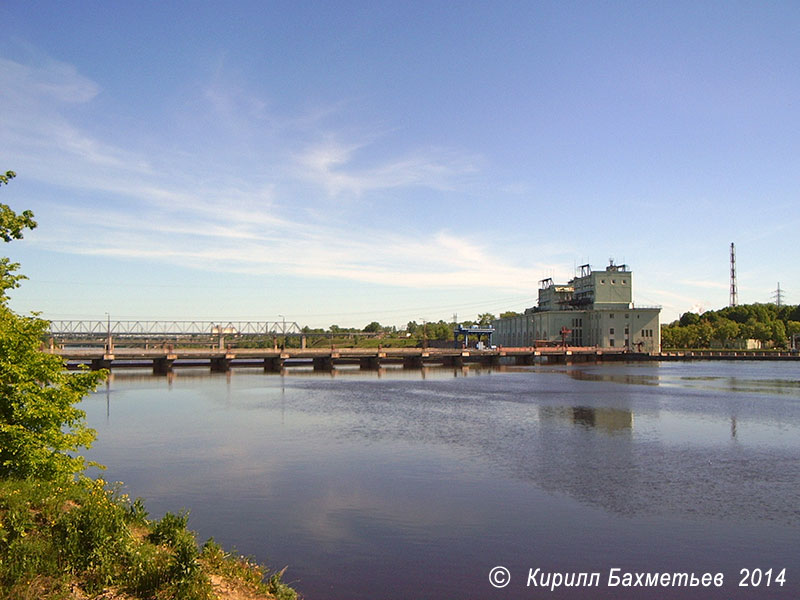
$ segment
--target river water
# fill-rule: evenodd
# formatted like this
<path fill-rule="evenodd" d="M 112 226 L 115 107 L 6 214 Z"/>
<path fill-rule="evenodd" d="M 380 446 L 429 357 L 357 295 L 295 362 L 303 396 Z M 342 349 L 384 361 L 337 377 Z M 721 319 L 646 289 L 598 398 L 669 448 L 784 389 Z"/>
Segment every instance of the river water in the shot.
<path fill-rule="evenodd" d="M 190 508 L 190 526 L 202 541 L 210 537 L 276 569 L 289 566 L 284 577 L 309 600 L 520 598 L 587 599 L 614 598 L 702 599 L 725 598 L 800 599 L 800 365 L 793 363 L 697 362 L 367 371 L 341 369 L 329 374 L 292 369 L 282 375 L 243 369 L 225 375 L 186 369 L 168 377 L 123 371 L 81 404 L 99 437 L 87 456 L 106 465 L 105 479 L 124 481 L 127 493 L 145 498 L 152 517 Z M 723 586 L 608 586 L 624 574 L 723 573 Z M 571 581 L 582 585 L 541 588 L 575 572 L 600 575 Z"/>

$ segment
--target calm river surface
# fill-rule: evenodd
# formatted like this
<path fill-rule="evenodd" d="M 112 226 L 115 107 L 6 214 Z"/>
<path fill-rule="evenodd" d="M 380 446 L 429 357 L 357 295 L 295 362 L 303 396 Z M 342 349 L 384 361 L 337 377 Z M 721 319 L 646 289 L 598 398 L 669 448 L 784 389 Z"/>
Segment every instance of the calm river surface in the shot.
<path fill-rule="evenodd" d="M 371 600 L 551 598 L 558 599 L 641 598 L 667 599 L 760 598 L 800 599 L 800 365 L 794 363 L 695 362 L 447 369 L 315 372 L 290 369 L 284 376 L 242 369 L 226 375 L 186 369 L 169 378 L 124 371 L 81 404 L 99 438 L 87 456 L 108 466 L 105 479 L 124 481 L 128 494 L 144 497 L 153 518 L 186 507 L 201 542 L 210 537 L 277 569 L 289 565 L 285 577 L 309 600 Z M 612 568 L 631 573 L 724 573 L 723 587 L 607 587 Z M 530 570 L 543 574 L 600 573 L 598 587 L 528 588 Z M 490 585 L 490 571 L 499 565 L 507 568 L 511 578 L 502 590 Z M 741 570 L 759 568 L 760 586 L 740 587 Z M 766 585 L 768 568 L 773 579 L 785 568 L 785 583 Z"/>

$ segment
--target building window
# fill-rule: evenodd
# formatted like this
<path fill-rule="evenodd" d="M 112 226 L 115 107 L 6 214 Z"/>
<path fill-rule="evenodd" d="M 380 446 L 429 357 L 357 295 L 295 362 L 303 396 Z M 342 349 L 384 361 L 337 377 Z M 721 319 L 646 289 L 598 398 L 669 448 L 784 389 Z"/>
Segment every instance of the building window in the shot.
<path fill-rule="evenodd" d="M 609 318 L 612 319 L 614 318 L 614 313 L 610 313 Z"/>
<path fill-rule="evenodd" d="M 614 328 L 610 328 L 609 334 L 613 336 L 615 332 Z"/>
<path fill-rule="evenodd" d="M 629 318 L 629 314 L 627 312 L 625 315 L 626 320 L 627 319 Z"/>
<path fill-rule="evenodd" d="M 610 339 L 609 341 L 609 345 L 610 347 L 614 347 L 615 345 L 615 341 L 614 339 Z"/>

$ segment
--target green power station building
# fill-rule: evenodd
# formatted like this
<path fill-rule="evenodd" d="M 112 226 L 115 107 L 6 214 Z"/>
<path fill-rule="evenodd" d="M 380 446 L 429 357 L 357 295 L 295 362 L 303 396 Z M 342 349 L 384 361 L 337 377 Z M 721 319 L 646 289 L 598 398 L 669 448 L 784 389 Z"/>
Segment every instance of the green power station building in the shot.
<path fill-rule="evenodd" d="M 538 293 L 538 306 L 528 309 L 521 315 L 495 320 L 493 342 L 499 346 L 522 347 L 563 343 L 572 346 L 624 349 L 635 352 L 660 352 L 660 307 L 634 305 L 632 299 L 633 275 L 626 265 L 616 265 L 611 261 L 604 271 L 593 271 L 588 264 L 580 266 L 580 274 L 565 284 L 556 284 L 549 278 L 541 281 Z"/>

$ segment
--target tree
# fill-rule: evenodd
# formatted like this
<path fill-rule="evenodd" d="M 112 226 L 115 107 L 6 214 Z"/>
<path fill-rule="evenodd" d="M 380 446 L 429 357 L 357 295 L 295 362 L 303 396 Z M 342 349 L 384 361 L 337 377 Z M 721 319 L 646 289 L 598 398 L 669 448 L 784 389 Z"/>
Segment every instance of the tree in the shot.
<path fill-rule="evenodd" d="M 770 322 L 771 340 L 779 347 L 786 347 L 787 343 L 787 335 L 786 328 L 783 322 L 784 321 L 777 320 Z"/>
<path fill-rule="evenodd" d="M 521 316 L 521 313 L 520 313 L 513 311 L 511 311 L 501 312 L 499 318 L 501 319 L 514 317 Z"/>
<path fill-rule="evenodd" d="M 490 326 L 496 318 L 493 314 L 489 313 L 478 314 L 478 324 L 483 327 Z"/>
<path fill-rule="evenodd" d="M 751 328 L 751 337 L 762 342 L 763 343 L 771 340 L 773 332 L 769 324 L 754 320 L 751 325 L 749 321 L 748 324 Z"/>
<path fill-rule="evenodd" d="M 699 324 L 700 320 L 700 316 L 695 313 L 687 312 L 680 316 L 680 325 L 685 327 L 686 326 Z"/>
<path fill-rule="evenodd" d="M 93 390 L 106 373 L 98 372 L 66 373 L 60 357 L 40 351 L 41 341 L 48 328 L 47 321 L 31 316 L 18 316 L 7 305 L 7 291 L 17 287 L 23 276 L 16 274 L 18 265 L 4 258 L 0 260 L 0 476 L 8 477 L 56 479 L 73 477 L 85 470 L 86 462 L 82 456 L 73 454 L 81 448 L 90 446 L 96 433 L 85 425 L 85 413 L 75 406 L 86 394 Z M 0 236 L 5 242 L 22 238 L 22 231 L 37 226 L 30 211 L 18 214 L 5 204 L 0 204 Z M 14 176 L 13 172 L 7 172 L 0 180 L 4 185 Z"/>
<path fill-rule="evenodd" d="M 363 329 L 363 331 L 367 333 L 376 333 L 380 331 L 381 331 L 382 327 L 379 322 L 374 321 L 366 325 Z"/>
<path fill-rule="evenodd" d="M 4 204 L 0 204 L 0 236 L 5 242 L 9 242 L 14 239 L 22 239 L 22 230 L 26 228 L 31 229 L 36 228 L 36 223 L 33 219 L 33 213 L 29 210 L 24 211 L 18 215 L 8 206 Z M 6 184 L 17 175 L 12 171 L 7 171 L 4 175 L 0 174 L 0 185 Z"/>
<path fill-rule="evenodd" d="M 740 333 L 740 328 L 739 324 L 732 320 L 721 317 L 714 323 L 714 338 L 721 342 L 726 348 L 730 341 L 736 339 Z"/>
<path fill-rule="evenodd" d="M 429 339 L 444 340 L 449 340 L 453 338 L 454 333 L 452 324 L 443 320 L 439 320 L 437 323 L 428 323 L 428 335 Z"/>

